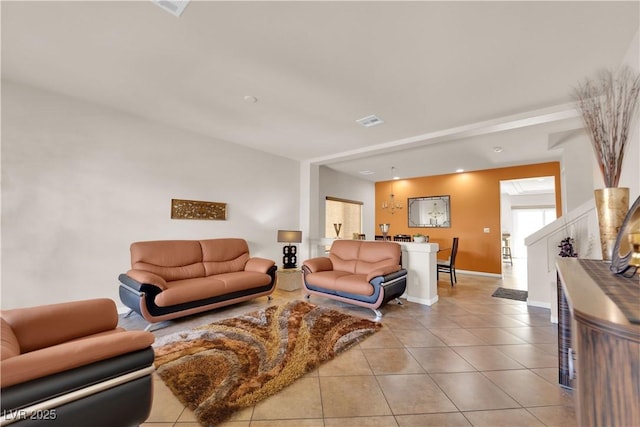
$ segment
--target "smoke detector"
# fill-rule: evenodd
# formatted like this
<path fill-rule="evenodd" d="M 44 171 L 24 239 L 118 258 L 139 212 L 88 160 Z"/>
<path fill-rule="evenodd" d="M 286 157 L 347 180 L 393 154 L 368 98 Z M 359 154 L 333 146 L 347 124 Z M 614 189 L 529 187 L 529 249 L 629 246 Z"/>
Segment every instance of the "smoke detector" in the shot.
<path fill-rule="evenodd" d="M 187 6 L 190 0 L 150 0 L 154 3 L 163 9 L 177 17 L 180 17 L 184 10 Z"/>
<path fill-rule="evenodd" d="M 356 120 L 356 122 L 365 127 L 372 127 L 384 123 L 384 121 L 378 117 L 374 115 L 369 115 L 371 116 L 364 117 L 360 119 Z"/>

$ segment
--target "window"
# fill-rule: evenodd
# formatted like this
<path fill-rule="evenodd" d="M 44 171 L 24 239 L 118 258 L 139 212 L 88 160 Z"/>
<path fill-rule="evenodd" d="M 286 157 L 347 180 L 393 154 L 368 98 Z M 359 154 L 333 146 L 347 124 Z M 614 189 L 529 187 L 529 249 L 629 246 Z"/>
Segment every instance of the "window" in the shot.
<path fill-rule="evenodd" d="M 342 199 L 331 197 L 326 197 L 325 208 L 325 237 L 332 238 L 336 238 L 336 228 L 333 224 L 341 224 L 340 228 L 339 237 L 346 239 L 352 239 L 354 234 L 362 234 L 362 202 Z"/>
<path fill-rule="evenodd" d="M 539 207 L 535 208 L 513 208 L 513 220 L 512 251 L 513 258 L 526 258 L 526 247 L 524 243 L 525 238 L 534 233 L 546 225 L 552 222 L 556 219 L 556 211 L 554 207 Z"/>

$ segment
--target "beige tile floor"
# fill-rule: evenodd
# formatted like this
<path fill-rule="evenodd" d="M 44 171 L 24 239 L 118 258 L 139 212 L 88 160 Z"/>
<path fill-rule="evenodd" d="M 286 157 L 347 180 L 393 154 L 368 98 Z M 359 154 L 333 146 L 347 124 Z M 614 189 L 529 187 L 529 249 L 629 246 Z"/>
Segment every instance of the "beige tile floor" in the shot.
<path fill-rule="evenodd" d="M 384 308 L 383 329 L 352 349 L 308 374 L 280 393 L 237 413 L 224 427 L 263 427 L 274 426 L 317 427 L 492 426 L 576 426 L 572 393 L 557 386 L 556 326 L 549 323 L 549 310 L 527 307 L 527 303 L 491 297 L 491 293 L 504 282 L 500 279 L 458 274 L 458 285 L 451 289 L 446 274 L 438 284 L 439 302 L 430 307 L 407 302 L 401 306 L 391 303 Z M 156 377 L 153 408 L 144 427 L 199 426 L 191 411 L 183 407 L 160 380 Z M 304 296 L 301 291 L 286 292 L 277 290 L 272 301 L 263 298 L 213 312 L 176 321 L 154 332 L 158 336 L 239 314 Z M 371 311 L 313 296 L 311 302 L 371 318 Z M 143 328 L 144 323 L 134 315 L 120 323 L 130 329 Z"/>

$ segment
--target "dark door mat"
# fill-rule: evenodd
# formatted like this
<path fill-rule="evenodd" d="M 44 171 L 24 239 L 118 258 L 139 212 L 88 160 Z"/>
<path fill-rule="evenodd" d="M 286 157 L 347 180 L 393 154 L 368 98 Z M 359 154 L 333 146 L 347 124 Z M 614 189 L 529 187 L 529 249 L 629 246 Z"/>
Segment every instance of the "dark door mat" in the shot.
<path fill-rule="evenodd" d="M 528 291 L 517 290 L 498 287 L 491 296 L 495 297 L 509 299 L 521 301 L 526 301 L 528 296 Z"/>

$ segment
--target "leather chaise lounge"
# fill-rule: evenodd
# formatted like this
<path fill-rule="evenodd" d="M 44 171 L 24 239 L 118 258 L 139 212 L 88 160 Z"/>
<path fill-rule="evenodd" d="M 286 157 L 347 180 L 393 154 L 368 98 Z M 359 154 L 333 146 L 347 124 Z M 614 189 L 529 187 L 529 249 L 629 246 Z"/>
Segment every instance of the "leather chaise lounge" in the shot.
<path fill-rule="evenodd" d="M 401 267 L 401 248 L 399 244 L 392 242 L 349 240 L 335 240 L 332 245 L 328 257 L 320 257 L 307 260 L 303 262 L 304 286 L 309 295 L 313 294 L 369 308 L 376 314 L 376 321 L 383 315 L 379 309 L 389 301 L 397 298 L 405 292 L 407 271 Z"/>
<path fill-rule="evenodd" d="M 131 269 L 125 274 L 119 275 L 120 285 L 119 294 L 122 302 L 132 310 L 140 315 L 151 324 L 214 309 L 262 296 L 270 296 L 275 288 L 275 273 L 277 268 L 274 261 L 257 257 L 250 257 L 248 245 L 244 239 L 234 238 L 221 238 L 202 240 L 171 240 L 136 242 L 131 245 Z"/>
<path fill-rule="evenodd" d="M 1 325 L 2 329 L 0 362 L 1 426 L 9 425 L 18 427 L 37 426 L 63 426 L 122 427 L 138 425 L 144 422 L 150 413 L 153 395 L 152 377 L 154 354 L 151 345 L 155 339 L 152 333 L 143 331 L 127 331 L 117 327 L 118 317 L 115 303 L 109 299 L 90 300 L 6 310 L 1 311 Z"/>

